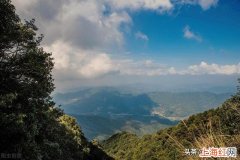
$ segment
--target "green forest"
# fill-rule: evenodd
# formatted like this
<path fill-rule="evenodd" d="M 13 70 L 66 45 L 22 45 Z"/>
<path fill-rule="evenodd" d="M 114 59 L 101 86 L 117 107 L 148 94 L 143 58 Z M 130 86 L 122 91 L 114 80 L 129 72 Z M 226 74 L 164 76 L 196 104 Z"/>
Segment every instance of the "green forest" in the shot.
<path fill-rule="evenodd" d="M 19 159 L 30 160 L 109 160 L 113 159 L 120 160 L 165 160 L 184 159 L 199 159 L 199 157 L 186 155 L 184 151 L 188 148 L 219 147 L 236 147 L 240 152 L 240 90 L 234 95 L 217 108 L 193 115 L 186 119 L 181 121 L 175 126 L 160 130 L 154 134 L 145 135 L 140 137 L 132 133 L 124 132 L 118 133 L 103 141 L 88 141 L 77 122 L 76 119 L 64 113 L 54 102 L 51 95 L 54 90 L 54 80 L 52 75 L 52 71 L 54 67 L 54 60 L 51 53 L 45 52 L 41 46 L 43 35 L 38 35 L 34 19 L 22 21 L 16 13 L 15 9 L 10 0 L 1 0 L 0 5 L 0 108 L 0 149 L 1 159 L 12 159 L 14 154 L 20 155 Z"/>

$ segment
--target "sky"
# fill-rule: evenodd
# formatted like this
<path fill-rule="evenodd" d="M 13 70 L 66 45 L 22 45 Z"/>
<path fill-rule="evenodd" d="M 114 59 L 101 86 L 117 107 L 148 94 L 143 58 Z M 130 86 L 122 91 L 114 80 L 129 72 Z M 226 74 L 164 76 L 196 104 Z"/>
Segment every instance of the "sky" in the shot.
<path fill-rule="evenodd" d="M 53 73 L 57 91 L 63 91 L 84 86 L 95 86 L 140 84 L 162 86 L 184 86 L 189 87 L 189 84 L 202 85 L 206 84 L 211 87 L 235 85 L 240 73 L 240 0 L 30 0 L 12 0 L 20 17 L 27 20 L 34 18 L 39 29 L 38 33 L 44 34 L 44 39 L 42 45 L 45 50 L 52 53 L 54 58 L 55 66 Z"/>

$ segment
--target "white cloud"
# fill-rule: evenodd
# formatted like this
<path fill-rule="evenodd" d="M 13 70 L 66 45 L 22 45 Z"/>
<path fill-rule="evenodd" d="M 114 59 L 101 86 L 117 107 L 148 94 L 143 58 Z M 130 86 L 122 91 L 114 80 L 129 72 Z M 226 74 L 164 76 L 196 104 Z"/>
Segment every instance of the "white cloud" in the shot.
<path fill-rule="evenodd" d="M 137 61 L 129 58 L 115 57 L 109 54 L 113 49 L 116 50 L 116 46 L 121 47 L 124 43 L 124 37 L 122 25 L 131 26 L 132 20 L 128 12 L 130 10 L 134 11 L 139 10 L 151 10 L 159 12 L 166 12 L 174 9 L 177 1 L 165 0 L 50 0 L 12 0 L 16 7 L 17 11 L 23 19 L 36 18 L 37 25 L 40 29 L 40 33 L 45 35 L 44 41 L 45 49 L 53 53 L 55 65 L 54 74 L 57 83 L 60 87 L 63 81 L 70 81 L 73 79 L 77 81 L 83 79 L 87 81 L 108 75 L 115 74 L 121 75 L 144 76 L 179 75 L 186 74 L 186 75 L 207 74 L 221 74 L 225 75 L 234 74 L 239 74 L 239 64 L 235 65 L 226 65 L 208 64 L 204 62 L 198 65 L 192 65 L 180 71 L 173 66 L 165 66 L 150 60 Z M 188 4 L 199 5 L 205 10 L 217 4 L 217 0 L 187 0 Z M 193 39 L 198 41 L 202 40 L 200 36 L 192 32 L 190 28 L 186 26 L 184 30 L 184 38 Z M 149 38 L 145 33 L 138 32 L 134 35 L 139 39 L 149 42 Z"/>
<path fill-rule="evenodd" d="M 66 72 L 68 74 L 69 78 L 93 78 L 107 74 L 109 74 L 117 71 L 110 57 L 107 53 L 92 51 L 94 50 L 84 50 L 72 47 L 68 44 L 65 42 L 61 41 L 57 41 L 50 46 L 45 46 L 44 49 L 49 52 L 52 52 L 54 59 L 55 66 L 55 70 L 57 74 L 62 74 L 62 76 L 66 76 Z"/>
<path fill-rule="evenodd" d="M 178 2 L 178 4 L 182 5 L 186 4 L 195 5 L 199 5 L 203 10 L 207 10 L 211 8 L 211 7 L 215 7 L 218 3 L 218 0 L 181 0 L 176 2 Z"/>
<path fill-rule="evenodd" d="M 206 10 L 212 7 L 217 5 L 218 1 L 219 0 L 198 0 L 198 4 L 202 7 L 203 10 Z"/>
<path fill-rule="evenodd" d="M 88 78 L 97 77 L 102 75 L 107 74 L 114 71 L 114 66 L 110 58 L 107 54 L 101 53 L 103 54 L 99 54 L 91 58 L 88 63 L 83 66 L 84 67 L 79 68 L 78 72 L 82 75 Z"/>
<path fill-rule="evenodd" d="M 123 30 L 121 30 L 121 25 L 128 25 L 132 23 L 130 15 L 126 12 L 129 10 L 140 10 L 144 9 L 158 11 L 168 11 L 174 9 L 174 6 L 178 4 L 176 1 L 166 0 L 79 0 L 39 0 L 33 0 L 29 1 L 25 0 L 13 0 L 13 3 L 16 5 L 17 11 L 21 16 L 24 19 L 36 18 L 38 27 L 40 28 L 40 33 L 46 35 L 44 39 L 44 44 L 51 44 L 58 40 L 66 41 L 73 45 L 86 49 L 107 49 L 111 48 L 122 47 L 124 43 L 124 39 Z M 201 5 L 203 9 L 206 9 L 217 4 L 217 0 L 183 0 L 181 4 L 197 4 Z M 150 39 L 144 34 L 138 33 L 137 37 L 147 40 Z M 201 38 L 193 34 L 192 37 L 197 40 L 200 40 Z"/>
<path fill-rule="evenodd" d="M 142 61 L 127 60 L 117 61 L 119 73 L 123 75 L 147 76 L 152 76 L 173 75 L 229 75 L 240 74 L 240 62 L 239 64 L 225 65 L 221 65 L 213 63 L 214 64 L 209 64 L 205 62 L 204 61 L 199 64 L 195 65 L 191 65 L 189 66 L 184 69 L 176 69 L 175 67 L 162 65 L 158 63 L 154 62 L 150 60 Z"/>
<path fill-rule="evenodd" d="M 134 10 L 145 9 L 153 10 L 166 11 L 172 9 L 173 5 L 170 0 L 107 0 L 112 6 L 113 8 L 118 9 L 126 9 L 126 8 Z"/>
<path fill-rule="evenodd" d="M 92 50 L 86 50 L 75 48 L 65 42 L 61 41 L 57 41 L 49 47 L 48 45 L 44 47 L 46 51 L 54 53 L 53 54 L 55 65 L 55 70 L 57 74 L 65 76 L 67 72 L 69 77 L 80 78 L 95 78 L 110 74 L 128 75 L 135 76 L 151 76 L 174 75 L 203 75 L 207 74 L 212 75 L 214 74 L 219 75 L 227 75 L 240 74 L 240 64 L 223 65 L 215 64 L 209 64 L 203 61 L 199 64 L 189 66 L 184 69 L 177 69 L 173 66 L 167 66 L 153 61 L 149 59 L 145 60 L 136 60 L 124 58 L 120 58 L 112 57 L 108 54 L 103 52 L 99 52 Z"/>
<path fill-rule="evenodd" d="M 203 61 L 198 65 L 193 65 L 189 66 L 187 70 L 186 70 L 184 74 L 198 75 L 205 74 L 216 74 L 225 75 L 240 74 L 240 63 L 235 65 L 225 65 L 211 64 L 207 64 L 207 63 Z"/>
<path fill-rule="evenodd" d="M 45 35 L 44 42 L 49 44 L 53 43 L 57 40 L 61 40 L 66 41 L 80 48 L 88 49 L 97 48 L 104 49 L 108 49 L 112 47 L 117 47 L 121 48 L 124 43 L 124 39 L 122 31 L 120 30 L 120 26 L 124 24 L 128 25 L 131 24 L 131 18 L 126 11 L 112 11 L 108 14 L 104 14 L 105 9 L 105 5 L 103 0 L 97 1 L 99 0 L 70 0 L 66 1 L 62 0 L 35 0 L 34 3 L 27 3 L 29 5 L 20 5 L 23 0 L 13 0 L 13 2 L 17 7 L 17 11 L 23 19 L 36 18 L 38 27 L 40 28 L 40 33 L 43 33 Z"/>
<path fill-rule="evenodd" d="M 149 39 L 147 35 L 141 32 L 136 32 L 135 35 L 136 38 L 141 40 L 148 41 L 149 41 Z"/>
<path fill-rule="evenodd" d="M 178 69 L 172 66 L 163 65 L 150 59 L 142 60 L 135 60 L 127 58 L 110 56 L 110 55 L 104 52 L 98 52 L 94 50 L 85 50 L 74 47 L 67 43 L 62 41 L 57 41 L 49 47 L 45 46 L 45 50 L 50 51 L 53 53 L 55 65 L 54 74 L 55 82 L 58 89 L 65 88 L 65 89 L 74 87 L 73 86 L 77 87 L 82 84 L 106 84 L 104 85 L 112 84 L 116 80 L 124 83 L 126 77 L 131 77 L 142 76 L 147 78 L 152 77 L 164 76 L 171 75 L 235 75 L 240 74 L 240 64 L 223 65 L 215 64 L 209 64 L 205 62 L 202 62 L 199 64 L 187 66 L 182 69 Z"/>
<path fill-rule="evenodd" d="M 108 3 L 112 5 L 110 6 L 113 7 L 115 9 L 125 9 L 138 10 L 142 9 L 155 10 L 162 12 L 171 10 L 177 5 L 183 5 L 187 4 L 194 5 L 199 5 L 203 10 L 207 10 L 211 8 L 216 6 L 218 2 L 218 0 L 177 0 L 173 1 L 169 0 L 104 0 Z"/>
<path fill-rule="evenodd" d="M 183 36 L 188 39 L 192 39 L 197 41 L 199 42 L 203 41 L 202 40 L 201 36 L 197 35 L 196 33 L 192 32 L 189 26 L 185 26 L 185 28 L 183 30 L 184 35 Z"/>
<path fill-rule="evenodd" d="M 22 12 L 24 12 L 24 10 L 22 9 L 27 8 L 28 8 L 36 4 L 38 0 L 12 0 L 12 2 L 17 8 L 19 10 Z M 25 12 L 27 12 L 26 10 Z"/>
<path fill-rule="evenodd" d="M 158 63 L 156 63 L 151 60 L 136 61 L 132 60 L 123 60 L 118 62 L 118 69 L 120 74 L 122 75 L 147 76 L 156 76 L 167 75 L 175 73 L 175 71 L 174 67 L 168 67 Z"/>
<path fill-rule="evenodd" d="M 67 69 L 69 67 L 70 63 L 70 55 L 72 52 L 72 48 L 69 46 L 60 41 L 56 41 L 55 43 L 50 46 L 46 46 L 44 47 L 45 51 L 50 52 L 51 52 L 54 58 L 54 63 L 55 63 L 54 65 L 55 69 Z"/>
<path fill-rule="evenodd" d="M 154 62 L 153 61 L 148 59 L 149 60 L 145 60 L 144 65 L 148 67 L 155 65 L 154 64 Z"/>

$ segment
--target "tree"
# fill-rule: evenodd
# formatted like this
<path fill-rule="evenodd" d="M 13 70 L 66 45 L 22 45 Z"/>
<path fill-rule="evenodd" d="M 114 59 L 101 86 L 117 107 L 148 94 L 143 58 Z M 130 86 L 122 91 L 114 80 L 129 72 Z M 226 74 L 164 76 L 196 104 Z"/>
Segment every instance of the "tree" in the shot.
<path fill-rule="evenodd" d="M 0 87 L 0 151 L 7 154 L 16 153 L 21 153 L 23 159 L 30 160 L 49 160 L 56 159 L 60 160 L 85 159 L 111 159 L 104 152 L 87 141 L 76 121 L 76 120 L 64 114 L 54 103 L 50 95 L 54 88 L 52 75 L 52 71 L 54 64 L 50 53 L 45 52 L 40 46 L 43 36 L 37 36 L 36 32 L 38 28 L 34 25 L 35 20 L 21 22 L 19 16 L 15 13 L 15 9 L 10 0 L 1 0 L 0 3 Z"/>
<path fill-rule="evenodd" d="M 29 159 L 39 159 L 40 155 L 39 147 L 37 144 L 37 137 L 41 129 L 43 118 L 57 118 L 55 117 L 51 117 L 46 113 L 50 110 L 56 110 L 56 109 L 50 95 L 54 88 L 53 79 L 51 73 L 53 65 L 51 54 L 46 52 L 39 46 L 43 36 L 36 36 L 37 27 L 34 24 L 34 20 L 24 22 L 23 24 L 17 14 L 16 15 L 14 6 L 10 2 L 9 0 L 0 0 L 0 19 L 1 23 L 0 30 L 0 84 L 0 124 L 1 130 L 0 134 L 1 152 L 12 153 L 20 152 Z M 55 115 L 60 116 L 61 112 Z"/>

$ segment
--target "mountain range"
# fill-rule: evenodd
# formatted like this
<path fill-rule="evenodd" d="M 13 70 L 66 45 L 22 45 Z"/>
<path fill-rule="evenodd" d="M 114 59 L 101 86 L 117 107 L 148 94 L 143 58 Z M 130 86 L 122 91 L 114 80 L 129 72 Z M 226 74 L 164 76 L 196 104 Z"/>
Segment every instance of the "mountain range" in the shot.
<path fill-rule="evenodd" d="M 165 129 L 160 129 L 158 132 L 140 137 L 135 134 L 127 132 L 116 133 L 106 140 L 101 143 L 103 149 L 112 157 L 117 160 L 127 159 L 132 160 L 173 160 L 177 159 L 186 160 L 204 159 L 198 156 L 205 156 L 206 159 L 218 159 L 215 157 L 221 154 L 230 158 L 239 159 L 240 139 L 240 96 L 238 95 L 230 98 L 217 108 L 193 115 L 183 120 L 176 125 Z M 213 151 L 212 147 L 217 151 L 215 155 Z M 221 147 L 225 149 L 225 152 L 221 152 Z M 232 148 L 230 153 L 230 151 L 228 147 Z M 208 151 L 210 147 L 211 151 Z M 208 155 L 204 154 L 208 152 Z"/>
<path fill-rule="evenodd" d="M 128 91 L 117 88 L 109 87 L 100 87 L 96 88 L 85 88 L 78 91 L 65 93 L 58 93 L 54 95 L 55 102 L 68 114 L 76 118 L 87 138 L 91 139 L 95 138 L 100 139 L 104 139 L 115 133 L 122 131 L 129 131 L 138 135 L 141 135 L 153 133 L 160 129 L 175 125 L 181 120 L 193 114 L 201 112 L 218 106 L 228 98 L 230 97 L 231 93 L 221 93 L 221 94 L 206 92 L 142 92 Z"/>

